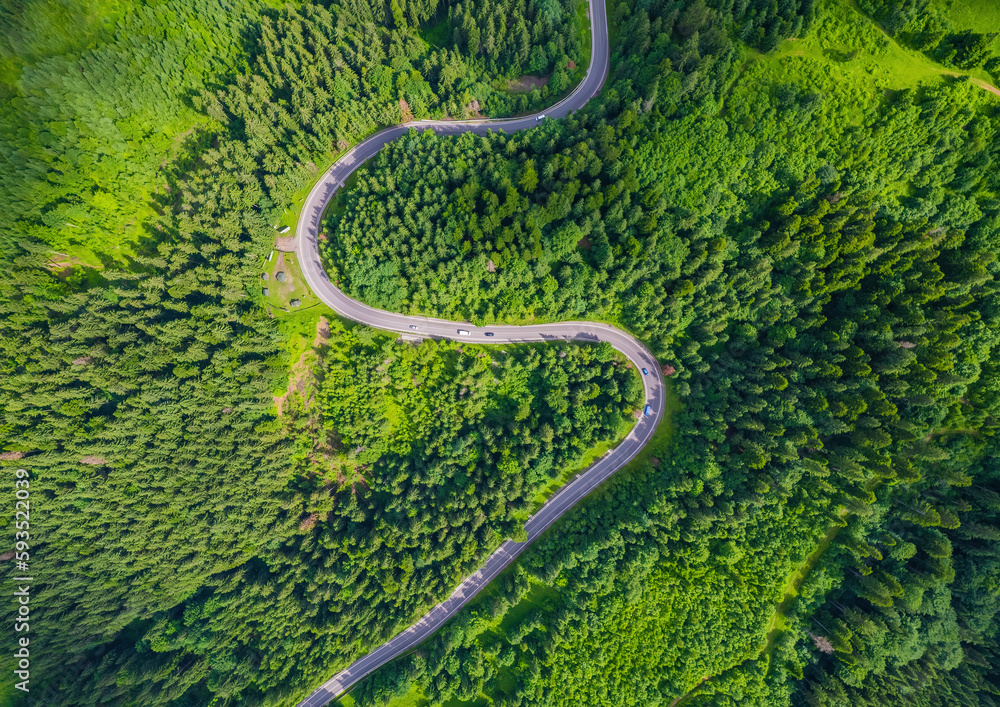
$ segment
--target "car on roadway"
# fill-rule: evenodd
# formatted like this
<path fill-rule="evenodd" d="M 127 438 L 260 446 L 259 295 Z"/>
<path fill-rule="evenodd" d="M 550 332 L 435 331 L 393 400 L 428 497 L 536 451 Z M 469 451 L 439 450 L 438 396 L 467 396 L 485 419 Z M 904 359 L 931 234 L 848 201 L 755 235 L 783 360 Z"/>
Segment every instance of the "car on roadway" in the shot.
<path fill-rule="evenodd" d="M 469 336 L 470 334 L 469 330 L 460 329 L 456 332 L 460 335 L 465 336 Z"/>
<path fill-rule="evenodd" d="M 649 374 L 648 370 L 645 368 L 643 368 L 641 369 L 644 376 L 648 376 Z M 415 327 L 410 327 L 413 328 Z"/>
<path fill-rule="evenodd" d="M 487 337 L 493 337 L 496 335 L 492 332 L 486 332 L 483 334 Z"/>
<path fill-rule="evenodd" d="M 644 416 L 648 416 L 652 413 L 651 407 L 648 403 L 645 407 L 644 412 Z"/>
<path fill-rule="evenodd" d="M 546 114 L 541 114 L 535 118 L 536 122 L 543 120 L 546 118 Z"/>
<path fill-rule="evenodd" d="M 418 329 L 417 325 L 409 325 L 409 329 L 413 330 L 417 330 Z"/>

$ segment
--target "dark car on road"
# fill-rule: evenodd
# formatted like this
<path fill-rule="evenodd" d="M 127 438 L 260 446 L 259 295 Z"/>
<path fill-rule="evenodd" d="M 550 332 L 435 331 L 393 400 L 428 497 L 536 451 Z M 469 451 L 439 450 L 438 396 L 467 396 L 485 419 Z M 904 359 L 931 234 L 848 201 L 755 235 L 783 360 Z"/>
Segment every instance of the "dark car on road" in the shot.
<path fill-rule="evenodd" d="M 484 335 L 488 337 L 493 337 L 495 334 L 492 332 L 485 332 Z"/>

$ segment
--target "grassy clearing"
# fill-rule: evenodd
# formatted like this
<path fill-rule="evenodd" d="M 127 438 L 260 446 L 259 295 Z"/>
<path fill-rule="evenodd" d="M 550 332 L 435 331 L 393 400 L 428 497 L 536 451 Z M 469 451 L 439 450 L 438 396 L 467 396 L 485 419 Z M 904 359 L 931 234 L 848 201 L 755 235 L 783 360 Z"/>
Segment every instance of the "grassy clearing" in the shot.
<path fill-rule="evenodd" d="M 554 599 L 559 596 L 560 592 L 556 587 L 533 581 L 530 590 L 520 602 L 509 609 L 501 618 L 499 623 L 493 630 L 501 635 L 505 635 L 510 631 L 530 613 L 537 609 L 549 609 Z"/>
<path fill-rule="evenodd" d="M 885 34 L 867 17 L 843 0 L 825 0 L 813 29 L 807 37 L 782 42 L 776 51 L 761 59 L 764 63 L 773 67 L 777 75 L 793 77 L 800 66 L 821 69 L 830 83 L 838 85 L 838 91 L 875 98 L 884 90 L 911 88 L 942 82 L 942 68 L 919 52 L 902 47 Z"/>
<path fill-rule="evenodd" d="M 318 320 L 323 315 L 329 323 L 331 332 L 342 331 L 345 322 L 323 303 L 302 311 L 296 310 L 275 318 L 284 342 L 284 348 L 288 355 L 287 365 L 282 375 L 276 382 L 272 394 L 277 398 L 284 396 L 288 391 L 293 372 L 305 355 L 307 361 L 311 360 L 307 355 L 312 351 L 315 340 Z"/>
<path fill-rule="evenodd" d="M 983 71 L 962 72 L 933 61 L 921 52 L 904 47 L 883 32 L 880 27 L 847 0 L 823 0 L 814 27 L 807 37 L 784 40 L 775 51 L 767 55 L 752 53 L 753 62 L 746 78 L 754 84 L 762 78 L 773 83 L 793 81 L 821 86 L 823 92 L 836 99 L 824 102 L 827 107 L 837 107 L 841 114 L 838 118 L 857 124 L 865 112 L 863 107 L 878 101 L 889 91 L 918 88 L 942 83 L 950 76 L 968 76 L 988 82 L 991 77 Z"/>
<path fill-rule="evenodd" d="M 267 279 L 261 279 L 259 292 L 262 303 L 274 317 L 278 317 L 296 310 L 308 309 L 321 304 L 319 298 L 310 290 L 301 273 L 297 253 L 273 251 L 270 262 L 264 259 L 261 272 L 267 274 Z M 284 273 L 285 282 L 278 282 L 278 273 Z M 294 305 L 292 301 L 297 301 L 299 305 Z M 265 289 L 268 294 L 264 294 Z"/>
<path fill-rule="evenodd" d="M 292 311 L 275 318 L 278 328 L 285 341 L 285 348 L 290 357 L 290 362 L 298 361 L 301 355 L 311 349 L 316 335 L 316 326 L 320 317 L 326 317 L 330 325 L 331 332 L 342 331 L 347 323 L 328 307 L 322 303 L 316 306 L 303 310 Z"/>
<path fill-rule="evenodd" d="M 1000 4 L 992 0 L 932 0 L 931 4 L 935 6 L 959 29 L 967 29 L 982 33 L 991 33 L 1000 31 Z M 994 40 L 994 49 L 1000 40 Z"/>

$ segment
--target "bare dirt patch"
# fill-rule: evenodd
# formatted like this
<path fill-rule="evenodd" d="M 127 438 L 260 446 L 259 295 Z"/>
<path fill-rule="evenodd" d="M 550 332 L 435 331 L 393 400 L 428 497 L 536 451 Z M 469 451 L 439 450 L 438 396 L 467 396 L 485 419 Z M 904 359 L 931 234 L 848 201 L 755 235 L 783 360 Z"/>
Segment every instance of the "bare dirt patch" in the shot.
<path fill-rule="evenodd" d="M 508 81 L 507 90 L 513 93 L 527 93 L 535 89 L 539 90 L 548 84 L 549 80 L 549 76 L 541 77 L 527 75 Z"/>
<path fill-rule="evenodd" d="M 280 252 L 293 252 L 295 249 L 295 236 L 277 236 L 275 239 L 274 249 Z"/>

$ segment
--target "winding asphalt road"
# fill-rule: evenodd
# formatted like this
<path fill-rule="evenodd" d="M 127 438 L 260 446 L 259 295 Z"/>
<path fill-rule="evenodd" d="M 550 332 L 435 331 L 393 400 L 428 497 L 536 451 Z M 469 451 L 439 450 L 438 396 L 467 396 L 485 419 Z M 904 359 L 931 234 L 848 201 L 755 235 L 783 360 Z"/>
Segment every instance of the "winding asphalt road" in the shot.
<path fill-rule="evenodd" d="M 632 459 L 648 443 L 665 412 L 664 381 L 657 360 L 636 338 L 610 325 L 588 322 L 570 322 L 521 326 L 476 327 L 471 324 L 423 317 L 407 316 L 369 307 L 347 296 L 330 282 L 321 264 L 317 238 L 325 208 L 336 191 L 356 169 L 388 143 L 415 127 L 433 130 L 436 134 L 451 135 L 470 131 L 481 135 L 498 128 L 509 132 L 538 126 L 538 115 L 504 120 L 454 121 L 418 121 L 388 128 L 365 140 L 346 154 L 322 177 L 305 200 L 296 231 L 296 248 L 305 280 L 317 296 L 341 316 L 375 328 L 424 337 L 453 339 L 485 344 L 568 340 L 585 341 L 606 341 L 623 354 L 638 368 L 650 371 L 643 379 L 646 403 L 650 406 L 650 414 L 642 416 L 624 441 L 554 494 L 526 523 L 527 540 L 523 542 L 506 541 L 444 601 L 410 627 L 332 677 L 298 705 L 301 707 L 323 707 L 371 672 L 422 642 L 454 615 L 563 514 Z M 566 99 L 544 112 L 545 119 L 561 118 L 580 108 L 599 92 L 608 73 L 609 55 L 605 0 L 589 0 L 592 23 L 592 61 L 584 80 Z"/>

